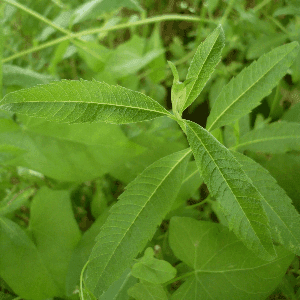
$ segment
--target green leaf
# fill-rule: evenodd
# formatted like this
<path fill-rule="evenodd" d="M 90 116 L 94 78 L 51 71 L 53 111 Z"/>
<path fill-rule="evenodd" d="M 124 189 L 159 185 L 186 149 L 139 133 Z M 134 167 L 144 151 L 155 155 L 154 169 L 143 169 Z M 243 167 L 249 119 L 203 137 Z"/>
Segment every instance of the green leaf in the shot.
<path fill-rule="evenodd" d="M 266 159 L 256 159 L 263 167 L 267 169 L 270 173 L 276 180 L 280 186 L 284 189 L 288 196 L 292 199 L 294 204 L 300 213 L 300 157 L 299 153 L 287 153 L 285 154 L 276 154 L 271 156 L 273 157 Z"/>
<path fill-rule="evenodd" d="M 55 296 L 63 296 L 52 275 L 49 271 L 36 246 L 21 227 L 12 221 L 4 217 L 0 217 L 0 275 L 16 294 L 25 299 L 30 299 L 37 300 L 51 298 Z"/>
<path fill-rule="evenodd" d="M 258 258 L 253 252 L 248 249 L 224 226 L 212 222 L 198 221 L 190 218 L 180 217 L 172 217 L 169 229 L 170 230 L 169 239 L 170 245 L 175 255 L 194 270 L 187 274 L 186 280 L 172 296 L 171 300 L 208 300 L 215 299 L 230 300 L 234 299 L 245 300 L 265 300 L 268 295 L 274 290 L 281 280 L 294 257 L 292 254 L 280 246 L 276 247 L 277 257 L 274 261 L 267 262 Z"/>
<path fill-rule="evenodd" d="M 62 294 L 65 295 L 65 285 L 68 268 L 72 253 L 81 237 L 81 233 L 74 217 L 70 199 L 68 191 L 55 191 L 43 186 L 37 193 L 34 198 L 31 205 L 29 230 L 33 237 L 40 255 L 52 276 L 56 284 L 60 289 Z"/>
<path fill-rule="evenodd" d="M 77 50 L 79 54 L 91 70 L 93 70 L 95 73 L 100 71 L 104 69 L 105 63 L 111 53 L 109 49 L 95 41 L 76 41 L 75 45 L 77 46 Z"/>
<path fill-rule="evenodd" d="M 181 108 L 180 113 L 193 103 L 202 90 L 209 79 L 215 68 L 221 59 L 221 53 L 223 48 L 225 44 L 225 36 L 221 25 L 219 25 L 206 39 L 197 49 L 189 68 L 186 79 L 195 78 L 195 80 L 187 87 L 187 91 L 186 98 L 185 102 Z"/>
<path fill-rule="evenodd" d="M 257 58 L 264 54 L 281 45 L 285 43 L 288 38 L 288 34 L 275 32 L 277 33 L 267 35 L 263 35 L 260 37 L 255 39 L 255 41 L 251 43 L 249 48 L 248 49 L 246 56 L 247 59 L 250 60 Z"/>
<path fill-rule="evenodd" d="M 176 66 L 170 61 L 168 61 L 168 63 L 170 67 L 174 78 L 173 80 L 173 84 L 178 83 L 179 83 L 179 76 Z"/>
<path fill-rule="evenodd" d="M 270 173 L 259 164 L 247 157 L 237 152 L 232 152 L 240 164 L 247 175 L 252 181 L 254 185 L 263 197 L 262 202 L 270 223 L 270 227 L 273 239 L 295 254 L 299 255 L 300 251 L 300 215 L 292 204 L 292 200 L 288 197 L 286 193 L 277 183 Z"/>
<path fill-rule="evenodd" d="M 154 83 L 158 83 L 164 79 L 165 79 L 166 75 L 165 67 L 166 63 L 165 53 L 162 53 L 162 54 L 149 63 L 148 67 L 150 68 L 151 72 L 148 76 Z M 160 24 L 156 23 L 152 33 L 151 37 L 149 37 L 147 44 L 147 49 L 148 51 L 153 50 L 159 50 L 164 48 L 162 37 L 160 31 Z"/>
<path fill-rule="evenodd" d="M 176 270 L 169 262 L 162 260 L 156 259 L 154 256 L 154 250 L 150 247 L 145 250 L 144 255 L 138 262 L 133 265 L 131 273 L 135 277 L 148 282 L 156 284 L 162 284 L 172 279 L 176 276 Z"/>
<path fill-rule="evenodd" d="M 248 113 L 259 104 L 262 99 L 269 94 L 289 68 L 298 53 L 299 45 L 296 41 L 288 44 L 278 47 L 273 50 L 252 63 L 250 66 L 244 69 L 224 87 L 215 102 L 207 121 L 207 130 L 211 131 L 214 129 L 231 123 Z"/>
<path fill-rule="evenodd" d="M 50 82 L 51 81 L 55 80 L 55 78 L 49 75 L 44 75 L 33 71 L 29 69 L 22 68 L 14 65 L 4 64 L 3 67 L 3 85 L 6 86 L 10 86 L 12 85 L 24 87 L 30 87 L 34 86 L 38 84 L 46 84 Z"/>
<path fill-rule="evenodd" d="M 240 138 L 239 144 L 233 148 L 240 151 L 246 150 L 264 152 L 274 154 L 283 153 L 294 150 L 300 150 L 300 124 L 296 123 L 291 123 L 283 121 L 279 121 L 266 125 L 265 127 L 256 129 L 249 132 Z"/>
<path fill-rule="evenodd" d="M 1 144 L 3 145 L 0 145 L 0 163 L 4 164 L 7 163 L 21 155 L 26 153 L 26 150 L 20 148 L 12 145 Z"/>
<path fill-rule="evenodd" d="M 72 296 L 73 291 L 76 289 L 76 286 L 79 286 L 81 271 L 88 260 L 90 254 L 95 244 L 95 238 L 99 233 L 102 226 L 106 220 L 109 214 L 107 208 L 96 220 L 87 231 L 84 232 L 81 239 L 76 246 L 72 254 L 69 265 L 68 270 L 66 281 L 66 291 L 68 297 Z"/>
<path fill-rule="evenodd" d="M 161 158 L 170 154 L 187 148 L 188 144 L 185 136 L 175 120 L 165 117 L 161 117 L 148 122 L 148 121 L 121 126 L 127 133 L 128 138 L 133 142 L 140 146 L 147 148 L 142 154 L 119 163 L 115 170 L 110 174 L 127 184 L 133 180 L 151 164 Z"/>
<path fill-rule="evenodd" d="M 193 196 L 203 182 L 202 178 L 201 178 L 195 161 L 191 161 L 188 165 L 186 171 L 182 184 L 175 201 L 172 207 L 172 210 L 178 209 L 181 205 L 186 204 L 186 201 Z"/>
<path fill-rule="evenodd" d="M 0 202 L 0 216 L 2 215 L 4 216 L 20 208 L 28 199 L 30 197 L 34 194 L 35 190 L 35 188 L 31 187 L 30 189 L 30 187 L 18 193 L 12 193 L 10 194 Z"/>
<path fill-rule="evenodd" d="M 294 105 L 288 110 L 285 113 L 282 118 L 282 120 L 288 121 L 291 122 L 295 122 L 300 123 L 300 102 Z"/>
<path fill-rule="evenodd" d="M 50 61 L 48 69 L 49 73 L 53 75 L 53 76 L 58 73 L 57 66 L 63 59 L 64 56 L 70 44 L 70 40 L 66 40 L 66 41 L 60 43 L 56 48 L 53 55 L 51 60 Z"/>
<path fill-rule="evenodd" d="M 154 100 L 139 92 L 129 90 L 119 86 L 111 86 L 105 83 L 98 82 L 94 80 L 90 81 L 80 80 L 81 81 L 62 80 L 62 81 L 21 90 L 7 94 L 0 102 L 0 109 L 11 111 L 35 117 L 43 117 L 50 121 L 55 121 L 71 123 L 97 122 L 101 121 L 118 124 L 137 122 L 151 119 L 162 116 L 170 115 L 170 113 Z"/>
<path fill-rule="evenodd" d="M 128 294 L 136 300 L 167 300 L 169 299 L 167 295 L 162 286 L 151 283 L 146 282 L 142 282 L 136 284 L 131 288 L 128 290 Z"/>
<path fill-rule="evenodd" d="M 157 227 L 170 209 L 178 193 L 185 171 L 186 166 L 190 155 L 190 148 L 182 151 L 174 153 L 155 162 L 146 169 L 132 182 L 127 187 L 125 192 L 119 197 L 119 201 L 112 208 L 109 216 L 96 240 L 98 241 L 92 251 L 86 273 L 86 283 L 89 289 L 98 297 L 116 280 L 120 277 L 124 270 L 130 267 L 131 262 L 146 245 L 148 240 L 153 236 Z"/>
<path fill-rule="evenodd" d="M 147 49 L 147 40 L 137 35 L 133 35 L 131 39 L 120 45 L 114 50 L 109 53 L 110 54 L 105 62 L 105 70 L 99 74 L 108 74 L 116 78 L 123 78 L 127 76 L 136 74 L 140 70 L 157 59 L 162 56 L 165 50 L 163 48 L 159 48 L 149 49 L 149 51 L 145 52 Z M 107 78 L 107 75 L 103 78 Z"/>
<path fill-rule="evenodd" d="M 253 185 L 250 178 L 247 176 L 233 155 L 206 130 L 197 124 L 187 120 L 187 137 L 194 155 L 200 173 L 210 192 L 217 200 L 220 204 L 229 224 L 229 228 L 242 240 L 245 245 L 261 258 L 267 260 L 271 260 L 276 256 L 271 238 L 268 221 L 261 202 L 262 197 Z"/>
<path fill-rule="evenodd" d="M 21 127 L 11 120 L 0 119 L 0 145 L 7 145 L 21 149 L 17 152 L 12 152 L 17 155 L 22 150 L 22 155 L 14 157 L 8 156 L 4 153 L 6 158 L 13 158 L 13 160 L 5 161 L 6 165 L 22 166 L 39 172 L 52 178 L 65 181 L 81 181 L 91 180 L 115 169 L 122 163 L 142 153 L 143 148 L 129 141 L 119 126 L 105 123 L 96 123 L 68 124 L 49 122 L 42 119 L 24 119 L 22 116 L 23 126 Z"/>
<path fill-rule="evenodd" d="M 129 288 L 136 284 L 138 280 L 132 276 L 131 275 L 130 269 L 128 268 L 119 279 L 112 284 L 109 288 L 99 299 L 100 300 L 129 300 L 129 296 L 127 292 Z"/>
<path fill-rule="evenodd" d="M 88 20 L 94 19 L 106 13 L 108 13 L 114 10 L 120 9 L 124 7 L 137 11 L 141 11 L 143 10 L 137 0 L 94 0 L 93 1 L 89 1 L 83 4 L 76 9 L 73 15 L 74 21 L 73 19 L 73 24 L 79 23 Z"/>

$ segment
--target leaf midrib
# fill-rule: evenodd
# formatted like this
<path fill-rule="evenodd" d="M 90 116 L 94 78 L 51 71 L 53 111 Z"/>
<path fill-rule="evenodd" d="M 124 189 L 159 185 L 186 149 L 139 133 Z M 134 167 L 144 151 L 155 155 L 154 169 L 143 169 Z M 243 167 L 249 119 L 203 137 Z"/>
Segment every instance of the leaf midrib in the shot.
<path fill-rule="evenodd" d="M 258 269 L 262 267 L 267 266 L 274 263 L 276 261 L 274 260 L 261 265 L 255 267 L 249 268 L 238 269 L 224 270 L 203 270 L 199 269 L 194 271 L 196 274 L 199 273 L 220 273 L 233 272 L 246 271 Z M 290 255 L 292 254 L 288 254 L 283 257 L 281 257 L 278 259 L 275 260 L 278 261 L 284 259 Z"/>
<path fill-rule="evenodd" d="M 115 106 L 127 108 L 136 109 L 141 110 L 154 112 L 164 114 L 168 116 L 171 115 L 168 111 L 164 112 L 165 111 L 161 111 L 143 108 L 139 107 L 122 105 L 107 103 L 92 102 L 74 101 L 23 101 L 21 102 L 13 102 L 1 104 L 1 101 L 0 104 L 0 109 L 1 107 L 1 106 L 17 104 L 28 103 L 45 103 L 49 104 L 56 103 L 64 103 L 62 104 L 71 103 L 90 104 L 94 104 L 111 106 Z"/>
<path fill-rule="evenodd" d="M 295 49 L 295 47 L 288 52 L 279 60 L 275 63 L 260 77 L 251 85 L 250 85 L 248 89 L 247 89 L 228 106 L 225 109 L 216 119 L 207 130 L 210 131 L 210 130 L 214 125 L 226 112 L 229 109 L 244 95 L 255 85 L 272 70 L 274 67 L 276 65 L 281 61 L 286 58 L 287 55 Z M 255 61 L 256 67 L 258 61 L 259 60 Z M 237 77 L 236 77 L 231 80 L 236 80 Z M 246 68 L 250 68 L 252 65 L 252 64 L 248 67 Z M 267 56 L 262 57 L 265 59 L 266 57 Z M 216 99 L 215 104 L 217 101 Z"/>
<path fill-rule="evenodd" d="M 291 139 L 299 139 L 300 137 L 299 135 L 295 135 L 297 136 L 284 136 L 268 137 L 261 139 L 257 139 L 251 140 L 247 142 L 241 143 L 235 146 L 230 148 L 231 149 L 236 149 L 242 147 L 246 145 L 259 143 L 262 142 L 270 141 L 274 140 L 274 141 L 278 140 Z"/>

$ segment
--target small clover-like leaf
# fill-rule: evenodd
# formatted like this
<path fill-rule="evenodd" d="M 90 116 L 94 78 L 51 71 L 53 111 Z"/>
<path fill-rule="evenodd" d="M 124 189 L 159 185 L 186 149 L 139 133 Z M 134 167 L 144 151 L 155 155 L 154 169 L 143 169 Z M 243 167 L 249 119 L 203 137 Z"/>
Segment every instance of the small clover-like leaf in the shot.
<path fill-rule="evenodd" d="M 154 256 L 154 250 L 150 247 L 146 249 L 143 257 L 136 263 L 133 265 L 131 273 L 134 277 L 156 284 L 162 284 L 170 280 L 176 276 L 176 270 L 169 262 L 162 260 L 156 259 Z"/>

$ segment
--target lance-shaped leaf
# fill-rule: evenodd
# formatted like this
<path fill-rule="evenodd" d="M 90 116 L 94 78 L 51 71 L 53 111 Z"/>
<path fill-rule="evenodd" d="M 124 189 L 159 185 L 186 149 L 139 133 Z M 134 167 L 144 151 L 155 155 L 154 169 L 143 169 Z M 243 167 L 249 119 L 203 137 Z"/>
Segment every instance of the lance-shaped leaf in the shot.
<path fill-rule="evenodd" d="M 139 92 L 134 91 L 118 86 L 112 86 L 102 82 L 81 80 L 79 81 L 64 80 L 45 85 L 41 85 L 31 88 L 21 90 L 7 94 L 0 103 L 0 109 L 11 111 L 35 117 L 43 117 L 50 121 L 73 123 L 94 122 L 101 121 L 118 124 L 137 122 L 147 120 L 166 115 L 171 116 L 171 114 L 153 99 Z"/>
<path fill-rule="evenodd" d="M 144 256 L 137 262 L 133 266 L 131 272 L 133 276 L 142 280 L 156 284 L 160 284 L 165 283 L 172 279 L 176 276 L 176 269 L 168 262 L 164 260 L 158 259 L 154 257 L 154 250 L 150 247 L 145 250 Z"/>
<path fill-rule="evenodd" d="M 194 78 L 196 79 L 191 84 L 187 85 L 186 100 L 184 104 L 181 108 L 181 112 L 191 105 L 196 98 L 200 93 L 209 79 L 215 68 L 221 59 L 221 53 L 223 48 L 225 44 L 225 36 L 221 25 L 219 25 L 206 39 L 203 43 L 201 43 L 196 52 L 190 65 L 186 79 L 187 80 Z"/>
<path fill-rule="evenodd" d="M 227 219 L 230 229 L 243 241 L 245 245 L 261 258 L 267 260 L 271 260 L 276 256 L 273 245 L 269 228 L 268 220 L 261 202 L 261 196 L 230 151 L 219 142 L 206 130 L 197 124 L 187 120 L 187 137 L 192 150 L 199 170 L 204 181 L 213 197 L 217 199 L 221 206 L 223 212 Z"/>
<path fill-rule="evenodd" d="M 216 128 L 229 124 L 240 118 L 244 115 L 248 113 L 259 104 L 262 99 L 269 94 L 289 68 L 298 53 L 299 45 L 296 41 L 288 44 L 278 47 L 273 50 L 252 63 L 250 66 L 244 69 L 224 87 L 215 102 L 207 121 L 207 130 L 211 131 Z"/>
<path fill-rule="evenodd" d="M 87 286 L 96 297 L 100 297 L 107 289 L 131 264 L 133 260 L 143 249 L 146 245 L 148 240 L 151 239 L 156 229 L 172 206 L 178 192 L 184 176 L 187 163 L 191 153 L 190 148 L 182 151 L 174 153 L 159 160 L 148 167 L 132 182 L 128 186 L 125 192 L 119 197 L 119 201 L 112 207 L 110 215 L 105 223 L 96 239 L 97 242 L 92 251 L 86 273 L 86 282 Z"/>
<path fill-rule="evenodd" d="M 276 247 L 277 256 L 273 261 L 267 262 L 257 257 L 239 241 L 233 233 L 228 231 L 227 227 L 212 222 L 202 221 L 198 221 L 191 218 L 181 217 L 173 217 L 170 222 L 169 233 L 169 242 L 172 249 L 177 258 L 181 260 L 193 270 L 183 274 L 185 282 L 172 295 L 171 300 L 230 300 L 234 299 L 243 300 L 265 300 L 267 296 L 271 293 L 280 282 L 285 273 L 287 268 L 295 256 L 281 246 Z"/>
<path fill-rule="evenodd" d="M 270 173 L 259 164 L 247 157 L 237 152 L 232 152 L 246 173 L 248 177 L 252 180 L 253 184 L 261 194 L 263 197 L 262 203 L 269 219 L 271 231 L 273 239 L 282 244 L 286 248 L 295 254 L 300 255 L 300 216 L 293 205 L 291 200 L 286 193 L 277 183 Z"/>
<path fill-rule="evenodd" d="M 274 154 L 283 153 L 294 150 L 300 150 L 300 124 L 291 122 L 279 121 L 281 122 L 275 122 L 267 125 L 262 128 L 259 128 L 251 131 L 241 137 L 238 145 L 234 146 L 235 150 L 247 150 L 264 152 Z"/>

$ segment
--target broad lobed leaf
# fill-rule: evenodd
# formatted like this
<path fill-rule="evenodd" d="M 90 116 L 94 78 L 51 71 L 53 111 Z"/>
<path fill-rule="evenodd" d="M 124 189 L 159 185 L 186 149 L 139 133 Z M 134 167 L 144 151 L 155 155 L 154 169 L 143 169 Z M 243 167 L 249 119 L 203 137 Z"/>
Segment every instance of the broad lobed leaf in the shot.
<path fill-rule="evenodd" d="M 234 299 L 245 300 L 265 300 L 267 296 L 271 293 L 280 282 L 285 273 L 287 268 L 295 256 L 281 246 L 276 247 L 277 256 L 273 261 L 267 262 L 259 258 L 251 251 L 245 247 L 243 243 L 236 238 L 236 236 L 225 227 L 220 224 L 204 221 L 198 221 L 191 218 L 181 217 L 173 217 L 170 222 L 169 243 L 176 257 L 193 269 L 184 279 L 185 281 L 171 297 L 172 300 L 209 300 L 213 299 L 220 300 L 230 300 Z"/>
<path fill-rule="evenodd" d="M 128 290 L 128 294 L 136 300 L 167 300 L 169 299 L 163 287 L 160 285 L 155 284 L 151 283 L 144 281 L 146 282 L 141 282 L 136 284 Z"/>
<path fill-rule="evenodd" d="M 167 282 L 172 279 L 176 276 L 176 269 L 168 262 L 164 260 L 155 258 L 154 256 L 155 254 L 153 249 L 150 247 L 146 249 L 143 257 L 139 259 L 139 261 L 134 264 L 131 270 L 131 274 L 135 277 L 141 280 L 156 284 L 162 284 Z"/>
<path fill-rule="evenodd" d="M 100 121 L 117 124 L 137 122 L 151 119 L 162 116 L 171 116 L 171 114 L 153 99 L 139 92 L 134 91 L 118 86 L 112 86 L 102 82 L 81 80 L 79 81 L 63 80 L 45 85 L 39 85 L 35 87 L 21 90 L 7 94 L 0 103 L 0 109 L 11 111 L 35 117 L 43 117 L 50 121 L 55 121 L 71 123 L 98 122 Z"/>
<path fill-rule="evenodd" d="M 273 50 L 252 63 L 250 66 L 244 69 L 224 87 L 215 102 L 207 121 L 206 129 L 211 132 L 214 129 L 231 123 L 249 112 L 258 105 L 263 98 L 268 95 L 291 65 L 299 50 L 299 45 L 296 41 L 288 44 L 278 47 Z"/>
<path fill-rule="evenodd" d="M 263 259 L 270 260 L 276 256 L 273 245 L 269 228 L 268 220 L 263 208 L 261 201 L 262 197 L 253 185 L 250 178 L 246 175 L 240 165 L 231 153 L 206 130 L 199 125 L 187 120 L 187 137 L 192 150 L 199 170 L 204 181 L 213 197 L 215 197 L 220 204 L 229 224 L 230 229 L 243 241 L 243 243 L 257 255 Z"/>
<path fill-rule="evenodd" d="M 121 275 L 130 265 L 132 261 L 143 249 L 146 245 L 147 241 L 153 236 L 157 227 L 172 206 L 179 190 L 184 176 L 187 163 L 190 156 L 190 149 L 186 149 L 167 156 L 157 161 L 144 170 L 134 181 L 129 184 L 125 192 L 119 197 L 119 201 L 112 208 L 109 216 L 96 239 L 97 243 L 93 249 L 89 259 L 90 263 L 87 267 L 86 276 L 87 287 L 98 297 L 107 290 L 110 285 L 121 276 Z"/>
<path fill-rule="evenodd" d="M 30 224 L 26 233 L 21 227 L 11 220 L 1 216 L 0 219 L 0 275 L 13 290 L 17 294 L 23 299 L 30 299 L 37 300 L 55 297 L 64 297 L 66 290 L 66 279 L 69 262 L 74 249 L 80 238 L 81 234 L 73 214 L 69 193 L 66 191 L 56 191 L 43 187 L 38 192 L 33 199 L 30 212 Z"/>
<path fill-rule="evenodd" d="M 247 150 L 265 152 L 273 154 L 283 153 L 294 150 L 299 151 L 300 149 L 300 124 L 298 123 L 281 121 L 265 125 L 263 128 L 259 128 L 251 131 L 244 135 L 240 139 L 239 144 L 234 147 L 235 150 L 241 150 L 239 151 Z"/>

